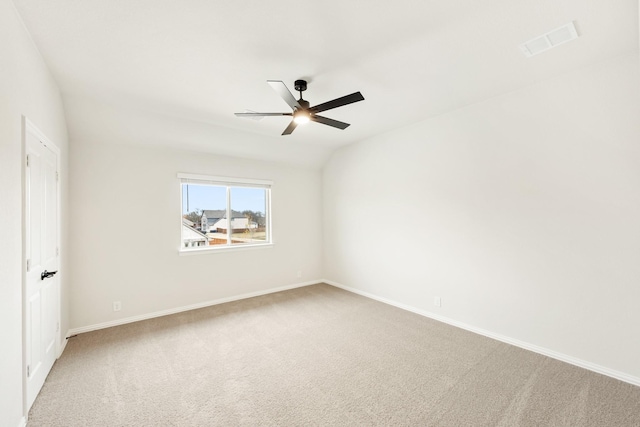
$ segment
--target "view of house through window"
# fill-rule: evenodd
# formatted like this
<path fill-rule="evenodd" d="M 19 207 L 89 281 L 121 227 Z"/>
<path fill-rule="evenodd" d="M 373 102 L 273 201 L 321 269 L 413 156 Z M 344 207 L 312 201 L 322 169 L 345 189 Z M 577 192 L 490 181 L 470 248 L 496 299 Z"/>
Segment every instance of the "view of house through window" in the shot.
<path fill-rule="evenodd" d="M 270 183 L 253 180 L 237 180 L 225 182 L 223 178 L 210 177 L 210 181 L 200 176 L 180 174 L 182 199 L 182 249 L 212 246 L 229 246 L 270 243 L 269 216 Z"/>

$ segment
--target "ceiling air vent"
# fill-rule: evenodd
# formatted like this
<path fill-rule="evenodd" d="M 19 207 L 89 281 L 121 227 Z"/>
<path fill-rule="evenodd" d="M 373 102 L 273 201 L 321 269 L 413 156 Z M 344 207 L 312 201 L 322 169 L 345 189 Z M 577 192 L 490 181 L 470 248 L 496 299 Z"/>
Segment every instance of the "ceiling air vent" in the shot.
<path fill-rule="evenodd" d="M 570 23 L 546 33 L 520 45 L 520 48 L 524 54 L 528 57 L 536 55 L 564 43 L 577 38 L 578 34 L 572 21 Z"/>

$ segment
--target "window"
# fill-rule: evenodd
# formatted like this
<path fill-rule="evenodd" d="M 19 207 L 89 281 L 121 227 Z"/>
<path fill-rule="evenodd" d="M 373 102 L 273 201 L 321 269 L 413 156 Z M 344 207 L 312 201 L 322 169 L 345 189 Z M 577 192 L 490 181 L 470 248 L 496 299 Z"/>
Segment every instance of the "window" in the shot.
<path fill-rule="evenodd" d="M 271 181 L 186 174 L 180 173 L 178 177 L 181 185 L 181 251 L 245 247 L 271 244 L 271 223 L 270 203 Z"/>

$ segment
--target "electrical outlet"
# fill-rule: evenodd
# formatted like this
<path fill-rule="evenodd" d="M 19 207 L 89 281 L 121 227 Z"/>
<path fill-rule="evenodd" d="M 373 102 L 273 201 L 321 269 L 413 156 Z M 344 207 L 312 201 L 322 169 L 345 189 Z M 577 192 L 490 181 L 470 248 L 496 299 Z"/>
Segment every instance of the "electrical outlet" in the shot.
<path fill-rule="evenodd" d="M 439 307 L 441 307 L 441 298 L 439 297 L 434 297 L 434 306 Z"/>
<path fill-rule="evenodd" d="M 121 306 L 121 301 L 114 301 L 113 304 L 113 310 L 114 312 L 121 311 L 122 305 Z"/>

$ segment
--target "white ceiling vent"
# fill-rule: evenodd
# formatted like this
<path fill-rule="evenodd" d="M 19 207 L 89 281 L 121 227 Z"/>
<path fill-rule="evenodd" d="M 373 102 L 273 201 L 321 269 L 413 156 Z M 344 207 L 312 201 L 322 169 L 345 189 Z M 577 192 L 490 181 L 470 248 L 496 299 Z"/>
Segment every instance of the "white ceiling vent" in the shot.
<path fill-rule="evenodd" d="M 543 52 L 564 43 L 577 38 L 578 35 L 573 22 L 571 22 L 563 26 L 555 29 L 520 45 L 520 48 L 527 57 L 530 57 Z"/>

